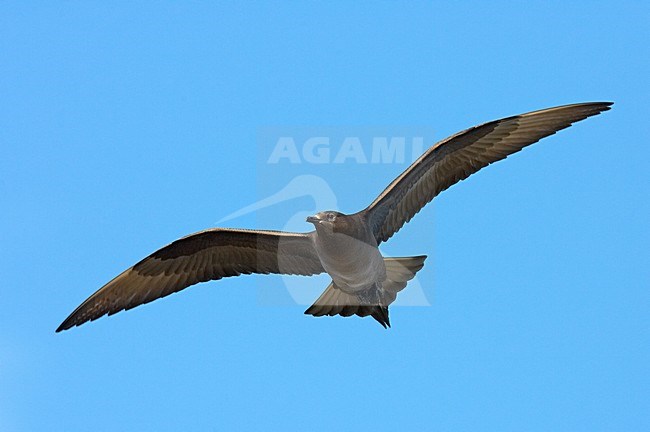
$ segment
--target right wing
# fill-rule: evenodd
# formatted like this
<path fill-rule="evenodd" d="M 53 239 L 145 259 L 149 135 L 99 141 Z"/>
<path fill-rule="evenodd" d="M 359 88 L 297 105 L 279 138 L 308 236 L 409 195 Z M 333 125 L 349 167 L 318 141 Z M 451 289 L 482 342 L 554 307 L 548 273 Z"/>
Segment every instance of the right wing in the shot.
<path fill-rule="evenodd" d="M 386 241 L 438 194 L 453 185 L 490 164 L 502 159 L 576 122 L 610 109 L 611 102 L 597 102 L 561 106 L 509 117 L 479 125 L 456 134 L 437 143 L 429 149 L 386 188 L 378 198 L 362 212 L 373 230 L 377 243 Z"/>
<path fill-rule="evenodd" d="M 312 275 L 324 272 L 314 247 L 310 233 L 298 233 L 217 228 L 196 233 L 180 239 L 157 251 L 125 271 L 101 288 L 80 305 L 58 328 L 57 332 L 94 320 L 106 314 L 111 315 L 123 310 L 127 310 L 168 295 L 200 282 L 253 273 L 267 274 L 272 273 L 281 274 Z"/>

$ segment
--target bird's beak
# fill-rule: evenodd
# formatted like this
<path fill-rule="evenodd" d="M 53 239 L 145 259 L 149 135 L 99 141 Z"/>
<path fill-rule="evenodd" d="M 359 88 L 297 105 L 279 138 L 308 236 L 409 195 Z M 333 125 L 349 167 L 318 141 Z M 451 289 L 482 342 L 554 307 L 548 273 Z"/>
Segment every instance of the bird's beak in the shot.
<path fill-rule="evenodd" d="M 310 216 L 306 218 L 306 221 L 313 224 L 319 223 L 321 220 L 316 216 Z"/>

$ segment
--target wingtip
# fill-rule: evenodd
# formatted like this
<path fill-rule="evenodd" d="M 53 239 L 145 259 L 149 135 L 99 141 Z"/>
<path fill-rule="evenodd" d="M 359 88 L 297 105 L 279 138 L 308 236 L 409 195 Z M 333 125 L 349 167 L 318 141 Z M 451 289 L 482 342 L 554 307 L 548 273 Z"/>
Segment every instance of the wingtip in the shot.
<path fill-rule="evenodd" d="M 562 105 L 546 109 L 540 110 L 541 111 L 560 109 L 582 108 L 593 109 L 600 113 L 611 109 L 615 102 L 607 101 L 595 101 L 593 102 L 584 102 Z M 535 111 L 531 113 L 536 113 L 540 111 Z"/>
<path fill-rule="evenodd" d="M 593 105 L 610 106 L 614 104 L 614 102 L 610 101 L 596 101 L 592 102 L 585 102 L 573 104 L 576 105 Z"/>
<path fill-rule="evenodd" d="M 593 110 L 591 115 L 597 115 L 607 111 L 611 110 L 613 105 L 614 105 L 614 102 L 611 102 L 608 101 L 604 102 L 597 102 L 585 104 L 587 105 Z"/>
<path fill-rule="evenodd" d="M 68 321 L 66 320 L 58 326 L 58 327 L 55 331 L 55 333 L 59 333 L 65 330 L 67 330 L 74 326 L 66 322 Z"/>
<path fill-rule="evenodd" d="M 588 103 L 586 104 L 592 106 L 597 109 L 598 113 L 601 113 L 610 110 L 614 104 L 614 102 L 608 101 L 604 101 L 602 102 L 598 102 Z"/>
<path fill-rule="evenodd" d="M 595 102 L 583 102 L 559 106 L 529 113 L 527 114 L 538 114 L 545 111 L 560 110 L 571 110 L 578 116 L 571 121 L 572 124 L 578 121 L 584 120 L 586 118 L 600 114 L 611 109 L 615 102 L 607 101 L 597 101 Z"/>

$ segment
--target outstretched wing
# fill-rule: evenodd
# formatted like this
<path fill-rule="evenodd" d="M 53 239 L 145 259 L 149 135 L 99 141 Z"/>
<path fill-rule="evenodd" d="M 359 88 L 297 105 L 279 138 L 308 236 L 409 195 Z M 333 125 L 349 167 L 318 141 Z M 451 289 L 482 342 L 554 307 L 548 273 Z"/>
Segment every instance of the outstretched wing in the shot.
<path fill-rule="evenodd" d="M 568 105 L 532 112 L 486 123 L 458 133 L 435 144 L 387 187 L 372 204 L 362 212 L 372 228 L 378 243 L 386 241 L 438 194 L 486 166 L 504 158 L 539 140 L 571 125 L 576 122 L 610 109 L 611 102 L 597 102 Z"/>
<path fill-rule="evenodd" d="M 311 234 L 235 229 L 209 229 L 180 239 L 157 251 L 125 271 L 101 288 L 78 307 L 58 328 L 57 332 L 94 320 L 106 314 L 111 315 L 123 310 L 127 310 L 168 295 L 200 282 L 253 273 L 267 274 L 271 273 L 305 275 L 312 275 L 324 272 L 312 242 Z"/>

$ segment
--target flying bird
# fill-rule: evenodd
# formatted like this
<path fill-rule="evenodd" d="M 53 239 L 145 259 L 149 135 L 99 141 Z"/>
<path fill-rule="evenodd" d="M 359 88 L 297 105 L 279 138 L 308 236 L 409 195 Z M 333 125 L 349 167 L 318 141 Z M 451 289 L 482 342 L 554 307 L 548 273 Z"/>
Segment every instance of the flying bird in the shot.
<path fill-rule="evenodd" d="M 314 275 L 327 272 L 332 280 L 323 293 L 304 313 L 316 316 L 371 316 L 384 327 L 390 327 L 388 308 L 398 294 L 423 266 L 426 256 L 391 258 L 383 257 L 377 246 L 389 239 L 439 193 L 481 169 L 577 122 L 610 109 L 611 102 L 596 102 L 561 106 L 509 117 L 475 126 L 444 139 L 431 147 L 399 176 L 366 209 L 348 215 L 335 211 L 323 211 L 307 218 L 316 230 L 303 233 L 261 230 L 215 228 L 195 233 L 177 240 L 148 256 L 110 281 L 86 300 L 58 327 L 57 332 L 109 315 L 147 303 L 198 283 L 246 274 Z"/>

